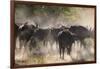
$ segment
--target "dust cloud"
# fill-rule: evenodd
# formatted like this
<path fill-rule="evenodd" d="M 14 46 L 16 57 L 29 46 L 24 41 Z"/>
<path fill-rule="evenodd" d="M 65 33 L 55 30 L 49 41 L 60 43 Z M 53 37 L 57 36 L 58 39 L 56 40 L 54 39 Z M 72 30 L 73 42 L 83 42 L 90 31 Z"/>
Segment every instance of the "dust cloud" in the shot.
<path fill-rule="evenodd" d="M 75 14 L 73 13 L 74 16 L 66 16 L 61 14 L 59 16 L 51 15 L 52 14 L 47 15 L 44 13 L 39 14 L 39 13 L 34 14 L 30 14 L 33 13 L 29 11 L 32 11 L 30 7 L 28 7 L 25 5 L 26 6 L 21 6 L 21 7 L 16 9 L 15 14 L 15 23 L 18 24 L 22 24 L 26 22 L 28 22 L 30 24 L 35 24 L 35 23 L 39 24 L 39 27 L 42 28 L 47 28 L 58 27 L 62 25 L 69 26 L 76 25 L 80 25 L 84 26 L 88 28 L 94 28 L 94 16 L 95 18 L 94 13 L 95 13 L 94 8 L 87 8 L 75 7 L 71 7 L 69 8 L 73 8 L 77 11 L 77 15 L 75 12 Z M 69 18 L 71 17 L 71 19 Z"/>
<path fill-rule="evenodd" d="M 78 61 L 94 61 L 94 52 L 95 54 L 94 45 L 94 38 L 87 38 L 84 40 L 86 44 L 86 48 L 83 47 L 85 46 L 80 46 L 80 42 L 78 41 L 74 42 L 72 46 L 71 55 L 68 55 L 66 51 L 65 54 L 65 58 L 64 60 L 60 59 L 59 52 L 58 43 L 57 45 L 55 41 L 51 46 L 50 42 L 47 42 L 47 46 L 45 47 L 40 41 L 39 44 L 38 43 L 39 47 L 40 48 L 34 49 L 32 49 L 34 50 L 30 52 L 28 46 L 29 46 L 28 42 L 26 47 L 25 49 L 23 45 L 23 48 L 21 49 L 19 49 L 19 43 L 20 43 L 18 39 L 18 36 L 16 40 L 15 58 L 16 64 L 22 65 L 39 64 L 56 63 L 68 63 Z M 95 14 L 94 8 L 89 8 L 73 7 L 69 7 L 72 8 L 76 9 L 77 13 L 72 13 L 76 16 L 68 16 L 60 14 L 59 16 L 51 15 L 46 15 L 45 13 L 41 14 L 37 13 L 39 14 L 31 14 L 32 12 L 31 8 L 25 5 L 21 6 L 20 8 L 16 8 L 15 11 L 15 23 L 19 26 L 24 23 L 28 22 L 28 24 L 34 24 L 32 25 L 38 24 L 39 26 L 39 28 L 45 28 L 43 29 L 52 28 L 57 28 L 63 25 L 67 27 L 69 27 L 73 25 L 80 25 L 85 27 L 89 29 L 91 28 L 94 29 L 94 12 Z M 35 52 L 39 54 L 41 55 L 34 55 L 33 56 L 33 52 L 35 54 Z"/>

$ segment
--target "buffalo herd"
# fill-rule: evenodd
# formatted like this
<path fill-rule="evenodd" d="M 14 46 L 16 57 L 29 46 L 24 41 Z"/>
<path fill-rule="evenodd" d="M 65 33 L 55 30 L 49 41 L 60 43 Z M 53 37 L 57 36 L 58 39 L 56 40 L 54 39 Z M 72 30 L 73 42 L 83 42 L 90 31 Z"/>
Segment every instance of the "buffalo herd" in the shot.
<path fill-rule="evenodd" d="M 79 26 L 76 25 L 68 27 L 64 26 L 62 26 L 59 28 L 50 28 L 44 29 L 39 27 L 38 24 L 32 25 L 34 24 L 30 24 L 26 22 L 26 23 L 23 24 L 19 26 L 15 24 L 14 26 L 15 30 L 15 34 L 16 32 L 15 36 L 16 38 L 19 37 L 19 41 L 20 43 L 19 45 L 21 49 L 23 47 L 21 46 L 26 46 L 27 42 L 31 41 L 30 42 L 30 49 L 33 48 L 35 48 L 36 47 L 38 42 L 43 42 L 43 46 L 47 46 L 47 43 L 50 39 L 51 38 L 53 39 L 50 41 L 55 42 L 59 44 L 59 51 L 58 49 L 60 56 L 60 58 L 64 59 L 64 54 L 65 50 L 67 50 L 67 54 L 70 55 L 71 51 L 72 45 L 75 41 L 81 41 L 79 42 L 83 45 L 80 45 L 85 47 L 85 44 L 84 39 L 90 37 L 91 33 L 88 29 L 84 27 L 79 25 Z"/>

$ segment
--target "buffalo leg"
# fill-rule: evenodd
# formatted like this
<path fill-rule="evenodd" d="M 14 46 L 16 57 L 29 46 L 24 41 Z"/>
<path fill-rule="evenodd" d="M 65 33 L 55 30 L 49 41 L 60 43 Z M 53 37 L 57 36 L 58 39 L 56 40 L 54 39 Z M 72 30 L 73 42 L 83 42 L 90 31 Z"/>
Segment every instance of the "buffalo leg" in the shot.
<path fill-rule="evenodd" d="M 65 48 L 63 48 L 62 51 L 63 54 L 62 59 L 64 59 L 64 56 Z"/>
<path fill-rule="evenodd" d="M 61 47 L 59 47 L 59 51 L 60 57 L 61 59 Z"/>
<path fill-rule="evenodd" d="M 68 55 L 70 55 L 71 50 L 71 46 L 68 46 L 67 51 Z"/>

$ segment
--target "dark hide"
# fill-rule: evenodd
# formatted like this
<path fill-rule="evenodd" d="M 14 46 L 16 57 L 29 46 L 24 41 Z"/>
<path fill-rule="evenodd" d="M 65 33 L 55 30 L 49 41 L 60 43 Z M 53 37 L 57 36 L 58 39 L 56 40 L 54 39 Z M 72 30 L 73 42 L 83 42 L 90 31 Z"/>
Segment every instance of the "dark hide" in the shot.
<path fill-rule="evenodd" d="M 59 32 L 63 30 L 64 29 L 68 29 L 64 26 L 63 26 L 59 28 L 55 28 L 51 29 L 51 37 L 53 42 L 57 41 L 56 42 L 57 45 L 58 42 L 58 36 L 57 36 Z M 53 44 L 52 42 L 51 44 Z"/>
<path fill-rule="evenodd" d="M 33 25 L 24 24 L 22 28 L 19 28 L 19 32 L 18 35 L 20 43 L 20 47 L 27 45 L 26 44 L 30 39 L 36 29 L 37 28 Z"/>
<path fill-rule="evenodd" d="M 18 28 L 19 28 L 14 22 L 14 26 L 15 38 L 17 38 L 18 32 Z"/>
<path fill-rule="evenodd" d="M 67 49 L 67 53 L 70 55 L 71 50 L 72 46 L 72 43 L 74 43 L 74 36 L 72 35 L 71 34 L 69 31 L 62 31 L 62 33 L 58 35 L 59 47 L 60 58 L 64 59 L 64 55 L 65 49 Z M 63 55 L 62 56 L 62 54 L 63 54 Z"/>
<path fill-rule="evenodd" d="M 90 33 L 88 29 L 82 26 L 71 26 L 69 29 L 69 31 L 77 35 L 76 40 L 79 40 L 84 47 L 85 45 L 84 39 L 90 37 Z"/>
<path fill-rule="evenodd" d="M 49 29 L 37 29 L 32 35 L 31 40 L 31 44 L 30 42 L 31 47 L 33 47 L 34 48 L 37 44 L 39 42 L 43 42 L 43 45 L 46 46 L 46 43 L 48 38 L 47 38 L 49 33 Z"/>
<path fill-rule="evenodd" d="M 57 37 L 58 33 L 62 30 L 59 28 L 55 29 L 52 29 L 51 32 L 51 36 L 52 40 L 51 45 L 56 41 L 57 44 L 58 40 L 58 35 Z"/>

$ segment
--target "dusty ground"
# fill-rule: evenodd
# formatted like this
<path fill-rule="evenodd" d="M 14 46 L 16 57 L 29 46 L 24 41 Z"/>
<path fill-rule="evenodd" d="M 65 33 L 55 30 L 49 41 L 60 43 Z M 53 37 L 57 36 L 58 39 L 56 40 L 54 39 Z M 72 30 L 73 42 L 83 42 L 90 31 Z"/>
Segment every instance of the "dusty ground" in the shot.
<path fill-rule="evenodd" d="M 30 52 L 29 47 L 28 49 L 28 45 L 27 43 L 27 47 L 24 47 L 21 49 L 18 48 L 19 43 L 17 39 L 16 43 L 16 47 L 17 45 L 15 52 L 15 60 L 16 64 L 23 65 L 37 64 L 41 64 L 54 63 L 67 63 L 79 61 L 93 61 L 94 59 L 94 39 L 91 38 L 85 39 L 86 47 L 85 49 L 83 46 L 80 46 L 80 42 L 76 41 L 77 42 L 73 43 L 71 54 L 72 55 L 67 55 L 67 52 L 65 52 L 64 60 L 60 58 L 59 53 L 58 44 L 57 46 L 55 42 L 52 46 L 48 43 L 47 46 L 40 46 L 42 45 L 41 43 L 39 47 L 34 49 Z"/>

